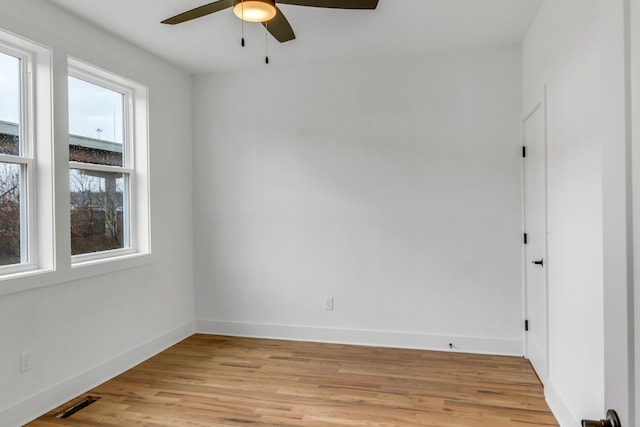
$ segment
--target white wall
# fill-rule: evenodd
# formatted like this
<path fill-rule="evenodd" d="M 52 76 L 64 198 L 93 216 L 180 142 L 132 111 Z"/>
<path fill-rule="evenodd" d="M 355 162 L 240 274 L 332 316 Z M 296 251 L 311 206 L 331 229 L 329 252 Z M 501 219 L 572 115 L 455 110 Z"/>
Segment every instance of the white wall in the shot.
<path fill-rule="evenodd" d="M 519 132 L 521 76 L 519 47 L 485 50 L 282 68 L 271 66 L 256 71 L 224 73 L 194 78 L 194 192 L 196 235 L 196 315 L 200 331 L 300 339 L 446 349 L 450 341 L 458 351 L 522 354 L 521 230 Z M 335 297 L 335 311 L 323 311 L 323 297 Z"/>
<path fill-rule="evenodd" d="M 56 153 L 57 235 L 59 243 L 68 237 L 68 198 L 67 188 L 66 58 L 70 55 L 148 86 L 150 95 L 150 127 L 152 242 L 153 255 L 142 262 L 117 265 L 132 267 L 115 271 L 116 265 L 108 265 L 92 270 L 71 270 L 64 261 L 69 254 L 58 253 L 59 266 L 56 272 L 20 281 L 0 281 L 0 290 L 25 286 L 50 285 L 22 292 L 8 293 L 0 296 L 0 421 L 3 426 L 17 426 L 150 356 L 193 331 L 192 193 L 191 188 L 191 77 L 115 37 L 104 33 L 40 0 L 0 0 L 0 28 L 53 48 Z M 26 350 L 32 351 L 33 369 L 23 374 L 19 373 L 19 353 Z"/>
<path fill-rule="evenodd" d="M 604 415 L 603 247 L 602 149 L 600 137 L 600 53 L 597 0 L 546 0 L 523 44 L 523 72 L 524 110 L 534 102 L 536 94 L 547 84 L 548 146 L 549 305 L 549 376 L 545 383 L 545 391 L 551 407 L 563 427 L 577 425 L 582 418 L 601 419 Z"/>

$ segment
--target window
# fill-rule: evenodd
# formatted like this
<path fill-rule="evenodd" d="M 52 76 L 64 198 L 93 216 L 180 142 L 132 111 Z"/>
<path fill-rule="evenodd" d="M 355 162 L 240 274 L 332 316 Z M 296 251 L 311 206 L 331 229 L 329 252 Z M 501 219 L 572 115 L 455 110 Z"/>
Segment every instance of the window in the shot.
<path fill-rule="evenodd" d="M 75 264 L 134 253 L 148 252 L 148 192 L 145 185 L 147 181 L 146 122 L 146 90 L 140 85 L 77 61 L 70 59 L 70 68 L 68 80 L 69 120 L 69 164 L 71 253 Z"/>
<path fill-rule="evenodd" d="M 30 173 L 29 160 L 21 136 L 21 119 L 22 102 L 21 89 L 23 85 L 21 74 L 22 62 L 21 58 L 0 51 L 0 226 L 0 266 L 20 264 L 28 262 L 27 223 L 27 207 L 25 201 L 26 192 L 24 186 L 27 181 L 26 174 Z"/>
<path fill-rule="evenodd" d="M 53 193 L 51 91 L 51 81 L 50 50 L 11 34 L 0 31 L 0 276 L 33 269 L 49 269 L 53 267 L 54 252 L 53 241 Z"/>
<path fill-rule="evenodd" d="M 74 268 L 106 261 L 116 261 L 125 268 L 147 261 L 134 256 L 150 254 L 148 135 L 148 89 L 139 84 L 69 57 L 68 81 L 69 141 L 59 140 L 57 149 L 65 148 L 67 142 L 69 152 L 68 171 L 64 169 L 65 158 L 54 160 L 53 106 L 63 103 L 53 103 L 53 82 L 61 82 L 53 72 L 51 49 L 9 33 L 0 30 L 0 283 L 0 294 L 41 286 L 71 277 L 68 273 Z M 56 181 L 66 184 L 68 178 L 70 194 L 63 186 L 58 202 L 66 205 L 67 195 L 70 201 L 69 216 L 55 217 L 61 211 L 55 206 Z M 74 277 L 83 277 L 115 268 L 106 264 L 78 270 Z"/>

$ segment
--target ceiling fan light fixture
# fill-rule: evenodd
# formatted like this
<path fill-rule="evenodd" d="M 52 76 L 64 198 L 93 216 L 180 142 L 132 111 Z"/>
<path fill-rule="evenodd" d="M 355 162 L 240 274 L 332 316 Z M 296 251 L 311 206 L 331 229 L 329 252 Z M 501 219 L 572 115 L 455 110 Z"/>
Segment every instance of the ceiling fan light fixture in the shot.
<path fill-rule="evenodd" d="M 275 0 L 237 0 L 234 6 L 234 12 L 237 17 L 245 21 L 252 22 L 265 22 L 273 19 L 276 15 L 276 11 Z"/>

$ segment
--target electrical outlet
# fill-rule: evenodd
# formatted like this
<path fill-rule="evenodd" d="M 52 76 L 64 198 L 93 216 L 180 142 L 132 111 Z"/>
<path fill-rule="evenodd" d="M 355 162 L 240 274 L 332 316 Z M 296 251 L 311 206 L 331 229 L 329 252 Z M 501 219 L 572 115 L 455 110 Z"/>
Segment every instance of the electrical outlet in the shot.
<path fill-rule="evenodd" d="M 32 369 L 32 353 L 27 351 L 28 352 L 22 352 L 20 355 L 20 372 L 24 373 Z"/>
<path fill-rule="evenodd" d="M 333 310 L 334 308 L 334 302 L 333 297 L 327 297 L 326 299 L 325 297 L 324 306 L 325 310 Z"/>

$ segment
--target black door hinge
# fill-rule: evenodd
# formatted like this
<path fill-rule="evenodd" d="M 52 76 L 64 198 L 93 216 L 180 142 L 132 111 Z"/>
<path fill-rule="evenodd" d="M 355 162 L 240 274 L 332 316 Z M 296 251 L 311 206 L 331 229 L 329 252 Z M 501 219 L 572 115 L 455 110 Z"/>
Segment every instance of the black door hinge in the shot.
<path fill-rule="evenodd" d="M 522 157 L 525 158 L 526 156 L 526 146 L 522 146 Z"/>
<path fill-rule="evenodd" d="M 528 243 L 528 238 L 527 233 L 524 233 L 523 241 L 525 245 Z"/>
<path fill-rule="evenodd" d="M 529 331 L 529 321 L 527 320 L 525 320 L 525 331 Z"/>

